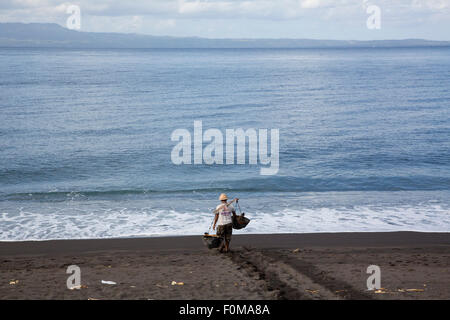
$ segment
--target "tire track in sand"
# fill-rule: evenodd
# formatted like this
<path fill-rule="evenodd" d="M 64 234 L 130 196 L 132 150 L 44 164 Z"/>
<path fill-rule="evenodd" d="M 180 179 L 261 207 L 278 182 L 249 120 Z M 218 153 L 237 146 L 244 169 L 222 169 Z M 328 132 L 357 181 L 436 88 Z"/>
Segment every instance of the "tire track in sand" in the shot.
<path fill-rule="evenodd" d="M 257 273 L 260 279 L 266 281 L 266 289 L 270 291 L 277 291 L 277 298 L 281 300 L 331 300 L 354 299 L 360 300 L 371 299 L 371 297 L 354 289 L 350 285 L 335 279 L 329 278 L 315 266 L 299 259 L 290 258 L 289 256 L 276 250 L 255 250 L 244 246 L 243 249 L 232 252 L 231 257 L 232 261 L 240 267 L 250 273 Z"/>

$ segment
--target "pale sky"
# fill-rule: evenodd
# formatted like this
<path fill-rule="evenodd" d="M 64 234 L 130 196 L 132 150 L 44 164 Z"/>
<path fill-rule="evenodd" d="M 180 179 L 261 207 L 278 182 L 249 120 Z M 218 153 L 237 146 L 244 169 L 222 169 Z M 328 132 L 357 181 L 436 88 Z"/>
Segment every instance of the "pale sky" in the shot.
<path fill-rule="evenodd" d="M 419 38 L 435 40 L 450 40 L 450 0 L 272 0 L 134 0 L 130 1 L 108 0 L 82 0 L 69 2 L 52 0 L 0 0 L 0 22 L 54 22 L 66 27 L 66 21 L 70 14 L 65 12 L 70 5 L 79 5 L 81 13 L 81 31 L 134 33 L 176 36 L 195 36 L 213 38 L 299 38 L 363 40 Z M 367 8 L 374 5 L 381 11 L 380 29 L 368 29 L 366 23 L 370 14 L 366 12 Z"/>

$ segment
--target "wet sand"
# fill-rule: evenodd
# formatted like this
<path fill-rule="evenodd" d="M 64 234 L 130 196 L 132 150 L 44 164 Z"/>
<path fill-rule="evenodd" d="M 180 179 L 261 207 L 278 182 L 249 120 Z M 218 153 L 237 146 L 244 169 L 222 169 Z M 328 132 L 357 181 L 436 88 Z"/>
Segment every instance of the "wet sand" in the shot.
<path fill-rule="evenodd" d="M 202 300 L 229 299 L 235 300 L 260 299 L 450 299 L 450 233 L 389 232 L 385 233 L 337 233 L 258 235 L 233 235 L 232 252 L 228 254 L 221 254 L 205 248 L 199 236 L 152 238 L 42 241 L 34 242 L 0 242 L 0 299 L 198 299 Z M 368 292 L 366 282 L 369 276 L 366 272 L 368 265 L 378 265 L 381 270 L 381 290 Z M 67 277 L 66 270 L 69 265 L 78 265 L 81 270 L 81 289 L 69 290 L 66 285 Z M 102 284 L 100 280 L 115 281 L 115 285 Z"/>

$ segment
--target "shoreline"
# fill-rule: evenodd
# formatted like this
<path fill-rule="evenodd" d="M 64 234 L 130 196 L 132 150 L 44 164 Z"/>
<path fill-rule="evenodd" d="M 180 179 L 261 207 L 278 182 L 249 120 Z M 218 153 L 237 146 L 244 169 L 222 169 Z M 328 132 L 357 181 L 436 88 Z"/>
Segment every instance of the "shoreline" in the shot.
<path fill-rule="evenodd" d="M 263 234 L 233 235 L 230 254 L 220 254 L 215 250 L 208 250 L 203 244 L 200 236 L 180 236 L 176 237 L 30 241 L 18 242 L 0 242 L 0 299 L 148 299 L 165 300 L 170 299 L 193 300 L 302 300 L 317 299 L 321 300 L 370 299 L 450 299 L 450 233 L 394 232 L 356 233 Z M 367 290 L 368 265 L 378 265 L 381 270 L 381 289 L 378 293 Z M 82 289 L 70 290 L 66 287 L 67 269 L 71 265 L 80 266 Z M 114 281 L 116 285 L 102 285 L 101 280 Z"/>
<path fill-rule="evenodd" d="M 254 232 L 239 234 L 233 233 L 233 236 L 269 235 L 309 235 L 316 234 L 314 235 L 323 234 L 366 234 L 389 233 L 413 233 L 446 234 L 450 234 L 450 231 L 438 230 L 434 231 L 430 230 L 410 229 L 405 230 L 395 230 L 373 231 L 325 231 L 303 232 L 260 232 L 262 233 Z M 0 240 L 0 244 L 5 243 L 35 242 L 56 241 L 68 241 L 91 240 L 108 240 L 131 239 L 142 239 L 165 238 L 170 238 L 191 237 L 202 236 L 203 234 L 195 233 L 197 234 L 187 234 L 183 235 L 171 234 L 139 235 L 130 235 L 113 237 L 95 238 L 60 238 L 38 239 L 12 240 Z"/>
<path fill-rule="evenodd" d="M 294 249 L 300 246 L 324 247 L 331 246 L 364 247 L 430 245 L 437 245 L 441 244 L 450 245 L 450 232 L 391 231 L 393 232 L 340 232 L 256 234 L 233 234 L 233 246 L 248 246 L 263 249 Z M 196 250 L 205 249 L 201 239 L 202 235 L 180 235 L 178 236 L 143 237 L 107 238 L 77 239 L 35 240 L 13 241 L 0 241 L 0 257 L 6 255 L 49 254 L 93 252 L 115 250 L 150 250 L 154 251 L 179 250 Z"/>

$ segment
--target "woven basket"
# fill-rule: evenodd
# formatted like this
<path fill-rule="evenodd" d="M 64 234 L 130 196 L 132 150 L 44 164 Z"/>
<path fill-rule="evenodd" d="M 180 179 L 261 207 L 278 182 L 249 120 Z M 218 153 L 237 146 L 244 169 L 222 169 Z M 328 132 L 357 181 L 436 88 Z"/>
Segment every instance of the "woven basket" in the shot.
<path fill-rule="evenodd" d="M 249 219 L 244 216 L 246 214 L 244 213 L 243 213 L 240 215 L 233 216 L 232 220 L 233 224 L 233 229 L 242 229 L 246 227 L 250 221 L 250 219 Z"/>
<path fill-rule="evenodd" d="M 209 249 L 218 248 L 222 242 L 223 240 L 223 238 L 216 235 L 211 235 L 207 233 L 205 233 L 202 238 L 203 242 Z"/>

